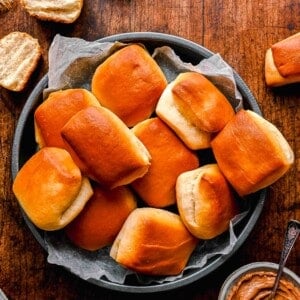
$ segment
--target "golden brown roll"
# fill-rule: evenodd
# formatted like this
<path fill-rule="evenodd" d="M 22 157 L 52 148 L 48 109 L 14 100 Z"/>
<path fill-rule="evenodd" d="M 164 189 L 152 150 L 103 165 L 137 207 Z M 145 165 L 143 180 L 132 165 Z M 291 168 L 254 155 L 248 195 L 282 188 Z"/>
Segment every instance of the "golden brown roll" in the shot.
<path fill-rule="evenodd" d="M 144 175 L 149 169 L 151 158 L 146 148 L 141 142 L 119 118 L 114 113 L 103 107 L 96 107 L 90 106 L 74 115 L 66 124 L 61 131 L 62 136 L 79 158 L 85 166 L 86 174 L 106 188 L 114 188 L 121 185 L 125 185 Z"/>
<path fill-rule="evenodd" d="M 62 128 L 69 120 L 73 116 L 78 112 L 83 109 L 90 106 L 95 106 L 99 107 L 100 105 L 96 97 L 92 93 L 85 89 L 77 88 L 79 89 L 69 89 L 52 92 L 45 101 L 40 104 L 35 111 L 34 118 L 35 134 L 35 138 L 40 148 L 45 146 L 62 148 L 67 150 L 71 155 L 76 164 L 80 167 L 81 170 L 85 172 L 85 167 L 76 154 L 62 138 L 61 133 Z"/>
<path fill-rule="evenodd" d="M 80 212 L 93 193 L 89 180 L 82 176 L 79 169 L 72 159 L 69 153 L 63 149 L 52 147 L 44 147 L 31 157 L 23 166 L 18 173 L 13 184 L 13 191 L 21 206 L 32 222 L 38 227 L 44 230 L 57 230 L 62 228 L 72 221 Z"/>
<path fill-rule="evenodd" d="M 162 209 L 146 207 L 135 209 L 128 217 L 114 242 L 110 252 L 110 256 L 123 266 L 140 273 L 151 275 L 177 275 L 183 270 L 187 263 L 191 254 L 195 248 L 198 242 L 196 238 L 192 236 L 186 228 L 177 214 Z"/>
<path fill-rule="evenodd" d="M 149 206 L 156 207 L 165 207 L 176 203 L 175 188 L 176 180 L 179 174 L 186 171 L 197 168 L 200 165 L 198 159 L 195 153 L 186 147 L 170 128 L 162 121 L 158 118 L 151 118 L 136 125 L 132 130 L 135 135 L 141 140 L 148 150 L 151 156 L 151 165 L 148 172 L 143 177 L 136 180 L 132 183 L 132 186 L 139 195 Z"/>
<path fill-rule="evenodd" d="M 230 103 L 224 95 L 204 76 L 196 72 L 186 72 L 178 75 L 172 88 L 173 99 L 180 112 L 193 124 L 197 126 L 200 130 L 211 133 L 220 131 L 234 115 L 234 111 Z"/>
<path fill-rule="evenodd" d="M 116 52 L 104 61 L 96 70 L 92 80 L 92 91 L 96 96 L 101 104 L 111 110 L 123 120 L 127 126 L 131 127 L 139 122 L 148 118 L 154 112 L 156 104 L 167 83 L 165 76 L 157 64 L 145 49 L 138 45 L 129 45 Z"/>
<path fill-rule="evenodd" d="M 39 147 L 50 146 L 64 148 L 67 146 L 61 136 L 61 130 L 71 117 L 84 108 L 91 106 L 95 106 L 99 107 L 100 105 L 96 97 L 90 92 L 87 89 L 70 89 L 62 90 L 50 93 L 47 99 L 39 105 L 35 111 L 34 117 L 35 125 L 35 137 Z"/>
<path fill-rule="evenodd" d="M 228 230 L 230 221 L 238 212 L 238 208 L 229 185 L 216 164 L 208 164 L 194 170 L 182 173 L 177 179 L 176 188 L 176 192 L 177 204 L 180 216 L 188 229 L 194 236 L 200 239 L 211 239 L 219 235 Z"/>
<path fill-rule="evenodd" d="M 104 189 L 98 185 L 94 185 L 93 188 L 94 193 L 93 195 L 79 215 L 65 228 L 66 233 L 69 239 L 76 245 L 87 250 L 93 251 L 112 244 L 129 214 L 136 208 L 136 201 L 131 191 L 126 187 L 118 187 L 112 190 Z"/>
<path fill-rule="evenodd" d="M 220 169 L 227 179 L 238 193 L 241 196 L 253 193 L 272 184 L 287 172 L 294 161 L 294 154 L 287 141 L 275 126 L 254 112 L 249 110 L 240 110 L 236 115 L 212 141 L 212 149 Z"/>
<path fill-rule="evenodd" d="M 265 76 L 266 82 L 268 86 L 280 86 L 296 82 L 300 82 L 300 32 L 274 44 L 266 51 L 265 62 Z"/>
<path fill-rule="evenodd" d="M 172 81 L 165 89 L 160 98 L 157 104 L 156 109 L 156 113 L 177 135 L 185 144 L 189 148 L 193 150 L 204 149 L 210 147 L 211 134 L 200 129 L 196 126 L 187 118 L 181 113 L 175 103 L 173 94 L 172 89 L 176 82 Z"/>

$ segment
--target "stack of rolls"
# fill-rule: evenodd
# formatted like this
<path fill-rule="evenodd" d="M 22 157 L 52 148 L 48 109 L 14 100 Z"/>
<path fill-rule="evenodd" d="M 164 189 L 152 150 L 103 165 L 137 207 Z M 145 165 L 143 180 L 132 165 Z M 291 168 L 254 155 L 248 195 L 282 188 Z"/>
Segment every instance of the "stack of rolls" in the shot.
<path fill-rule="evenodd" d="M 91 84 L 91 91 L 79 88 L 53 92 L 37 108 L 34 115 L 36 139 L 39 149 L 21 168 L 13 183 L 13 191 L 30 220 L 38 227 L 45 230 L 63 229 L 71 242 L 79 247 L 92 252 L 110 245 L 110 255 L 119 264 L 142 274 L 163 276 L 176 275 L 182 272 L 199 241 L 212 239 L 227 231 L 231 220 L 240 212 L 239 201 L 234 195 L 244 196 L 270 185 L 286 173 L 294 160 L 293 152 L 285 139 L 276 127 L 254 112 L 246 110 L 235 111 L 223 93 L 204 76 L 196 72 L 180 73 L 174 81 L 168 83 L 160 67 L 142 45 L 131 44 L 123 47 L 111 55 L 96 68 Z M 202 164 L 201 149 L 209 149 L 216 160 L 208 164 Z"/>

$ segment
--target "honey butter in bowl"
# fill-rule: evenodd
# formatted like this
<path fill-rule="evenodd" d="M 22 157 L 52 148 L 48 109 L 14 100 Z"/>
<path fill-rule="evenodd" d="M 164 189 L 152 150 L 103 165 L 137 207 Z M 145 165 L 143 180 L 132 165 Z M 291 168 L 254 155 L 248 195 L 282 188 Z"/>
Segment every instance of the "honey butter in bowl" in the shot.
<path fill-rule="evenodd" d="M 241 299 L 245 300 L 260 299 L 268 299 L 273 286 L 278 268 L 278 264 L 270 262 L 255 262 L 243 266 L 232 273 L 225 281 L 221 288 L 219 295 L 218 300 L 228 300 Z M 294 272 L 287 268 L 284 268 L 283 273 L 278 288 L 275 299 L 286 299 L 293 300 L 300 299 L 300 278 Z"/>

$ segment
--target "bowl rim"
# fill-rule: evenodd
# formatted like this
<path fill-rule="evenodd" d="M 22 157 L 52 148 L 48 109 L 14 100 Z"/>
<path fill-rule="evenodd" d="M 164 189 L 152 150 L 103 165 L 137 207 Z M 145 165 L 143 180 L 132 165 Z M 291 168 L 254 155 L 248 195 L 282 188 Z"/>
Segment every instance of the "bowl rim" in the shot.
<path fill-rule="evenodd" d="M 206 276 L 217 269 L 235 253 L 245 241 L 253 229 L 262 212 L 267 192 L 267 189 L 262 189 L 258 194 L 257 204 L 240 233 L 237 241 L 232 250 L 229 254 L 220 256 L 210 263 L 199 270 L 186 275 L 174 281 L 154 284 L 150 285 L 132 285 L 115 283 L 102 278 L 98 280 L 89 279 L 85 280 L 101 287 L 121 292 L 134 293 L 153 293 L 177 289 L 195 282 Z M 109 36 L 98 39 L 99 42 L 113 42 L 117 41 L 124 42 L 134 42 L 149 43 L 154 42 L 163 45 L 169 45 L 196 55 L 200 57 L 207 58 L 215 54 L 203 46 L 181 37 L 164 33 L 150 32 L 131 32 L 129 33 L 122 33 Z M 40 97 L 42 89 L 47 88 L 48 78 L 47 73 L 37 84 L 29 96 L 20 114 L 15 131 L 12 147 L 12 155 L 11 170 L 13 179 L 15 178 L 20 166 L 21 141 L 24 130 L 24 125 L 32 112 Z M 253 111 L 261 115 L 262 113 L 254 96 L 242 78 L 233 70 L 234 77 L 236 81 L 237 87 L 242 96 L 247 99 Z M 30 221 L 21 207 L 20 207 L 22 214 L 27 225 L 35 238 L 47 253 L 47 248 L 41 233 Z"/>
<path fill-rule="evenodd" d="M 275 263 L 266 261 L 263 261 L 259 262 L 253 262 L 242 266 L 231 273 L 225 280 L 222 286 L 221 287 L 220 292 L 218 298 L 218 300 L 225 300 L 228 293 L 233 285 L 245 274 L 257 271 L 277 271 L 279 266 L 278 263 Z M 283 275 L 284 275 L 290 279 L 293 283 L 300 286 L 300 277 L 295 273 L 291 270 L 286 267 L 284 267 L 283 271 Z"/>

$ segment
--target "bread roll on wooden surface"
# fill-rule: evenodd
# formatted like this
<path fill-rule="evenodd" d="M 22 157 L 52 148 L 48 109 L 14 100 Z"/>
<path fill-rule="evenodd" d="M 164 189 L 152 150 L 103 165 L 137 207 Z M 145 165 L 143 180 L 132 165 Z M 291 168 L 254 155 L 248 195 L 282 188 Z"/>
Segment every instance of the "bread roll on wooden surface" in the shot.
<path fill-rule="evenodd" d="M 223 175 L 216 164 L 208 164 L 194 170 L 182 173 L 177 179 L 176 188 L 176 192 L 177 204 L 180 216 L 188 229 L 194 236 L 200 239 L 211 239 L 219 235 L 228 230 L 230 221 L 238 212 L 238 207 L 230 187 Z"/>
<path fill-rule="evenodd" d="M 128 217 L 114 242 L 110 252 L 111 257 L 123 266 L 140 273 L 150 275 L 176 275 L 182 272 L 198 242 L 196 238 L 191 235 L 182 222 L 178 215 L 163 209 L 146 207 L 135 209 Z"/>
<path fill-rule="evenodd" d="M 139 122 L 148 118 L 154 112 L 157 102 L 167 83 L 165 76 L 155 61 L 145 49 L 138 45 L 129 45 L 116 52 L 105 60 L 96 70 L 92 80 L 92 91 L 96 96 L 101 104 L 111 110 L 123 120 L 127 126 L 131 127 Z"/>
<path fill-rule="evenodd" d="M 15 31 L 6 35 L 0 39 L 0 86 L 12 91 L 18 92 L 24 90 L 33 72 L 37 66 L 41 56 L 42 52 L 38 39 L 36 39 L 29 34 L 24 32 Z"/>
<path fill-rule="evenodd" d="M 93 185 L 93 195 L 79 215 L 65 228 L 66 233 L 69 239 L 76 245 L 87 250 L 93 251 L 112 244 L 114 240 L 128 216 L 137 206 L 135 198 L 132 192 L 126 187 L 118 187 L 112 190 L 103 189 L 100 185 Z"/>
<path fill-rule="evenodd" d="M 265 79 L 268 86 L 280 86 L 293 83 L 300 82 L 300 32 L 274 44 L 266 51 L 265 62 Z"/>
<path fill-rule="evenodd" d="M 149 170 L 151 156 L 144 145 L 116 115 L 109 110 L 103 107 L 94 107 L 92 106 L 82 110 L 76 114 L 66 123 L 61 132 L 64 139 L 78 156 L 85 166 L 86 174 L 106 188 L 114 188 L 121 185 L 125 185 L 144 175 Z"/>
<path fill-rule="evenodd" d="M 213 152 L 220 169 L 227 179 L 238 193 L 242 196 L 255 192 L 272 184 L 287 172 L 294 161 L 294 154 L 288 143 L 279 130 L 272 124 L 254 112 L 249 110 L 240 110 L 217 136 L 211 142 Z"/>
<path fill-rule="evenodd" d="M 169 127 L 162 121 L 156 117 L 141 122 L 132 129 L 133 133 L 141 140 L 148 150 L 151 156 L 151 165 L 148 172 L 143 177 L 136 180 L 131 184 L 133 188 L 148 205 L 154 207 L 165 207 L 176 203 L 175 191 L 175 187 L 177 176 L 183 172 L 197 168 L 200 165 L 196 153 L 187 148 Z"/>
<path fill-rule="evenodd" d="M 160 98 L 157 104 L 156 109 L 156 113 L 178 136 L 185 144 L 189 148 L 193 150 L 204 149 L 210 147 L 211 134 L 200 129 L 196 126 L 187 118 L 181 113 L 175 103 L 173 94 L 172 89 L 176 82 L 172 81 L 165 89 Z"/>
<path fill-rule="evenodd" d="M 218 90 L 216 86 L 204 76 L 196 72 L 188 72 L 184 73 L 180 73 L 175 80 L 174 86 L 172 88 L 173 99 L 179 110 L 190 122 L 197 126 L 200 130 L 211 133 L 220 131 L 234 115 L 234 111 L 230 103 L 224 95 Z"/>
<path fill-rule="evenodd" d="M 13 191 L 21 206 L 31 221 L 39 228 L 45 230 L 57 230 L 62 228 L 72 221 L 81 211 L 93 193 L 89 180 L 82 176 L 79 169 L 72 159 L 69 153 L 63 149 L 52 147 L 44 147 L 35 154 L 22 166 L 15 179 L 13 185 Z"/>
<path fill-rule="evenodd" d="M 21 0 L 20 2 L 27 12 L 32 16 L 45 21 L 50 21 L 54 22 L 67 23 L 67 24 L 72 23 L 78 18 L 81 12 L 83 4 L 83 0 Z"/>

